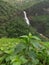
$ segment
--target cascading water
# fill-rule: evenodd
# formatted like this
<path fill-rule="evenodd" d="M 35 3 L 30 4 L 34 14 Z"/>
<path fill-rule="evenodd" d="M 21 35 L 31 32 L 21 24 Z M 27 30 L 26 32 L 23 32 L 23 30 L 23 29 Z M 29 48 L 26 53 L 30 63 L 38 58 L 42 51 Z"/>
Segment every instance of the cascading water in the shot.
<path fill-rule="evenodd" d="M 23 11 L 25 18 L 27 24 L 30 25 L 30 23 L 26 13 L 26 11 Z"/>
<path fill-rule="evenodd" d="M 33 29 L 32 26 L 30 26 L 30 22 L 27 16 L 26 11 L 23 11 L 26 22 L 28 26 L 32 27 L 30 29 L 30 31 L 34 34 L 33 30 L 31 29 Z M 44 35 L 36 31 L 36 30 L 35 28 L 34 31 L 37 32 L 37 35 L 38 33 L 41 37 L 46 38 Z"/>

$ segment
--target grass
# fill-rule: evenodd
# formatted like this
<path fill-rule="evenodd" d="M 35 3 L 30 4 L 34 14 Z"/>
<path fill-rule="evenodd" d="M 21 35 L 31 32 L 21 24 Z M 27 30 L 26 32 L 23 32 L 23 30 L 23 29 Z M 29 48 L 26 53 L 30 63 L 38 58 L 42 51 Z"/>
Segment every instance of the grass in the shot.
<path fill-rule="evenodd" d="M 5 42 L 3 43 L 7 42 L 8 44 L 8 42 L 13 43 L 18 42 L 18 39 L 16 38 L 1 38 L 0 40 L 0 44 L 1 43 Z"/>

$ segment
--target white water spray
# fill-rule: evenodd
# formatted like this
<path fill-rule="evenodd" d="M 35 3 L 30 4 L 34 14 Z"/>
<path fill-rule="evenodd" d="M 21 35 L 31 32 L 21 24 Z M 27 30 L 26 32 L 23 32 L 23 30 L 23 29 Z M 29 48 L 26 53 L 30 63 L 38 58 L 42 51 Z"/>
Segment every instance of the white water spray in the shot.
<path fill-rule="evenodd" d="M 26 13 L 26 11 L 23 11 L 25 18 L 27 24 L 30 25 L 30 23 Z"/>

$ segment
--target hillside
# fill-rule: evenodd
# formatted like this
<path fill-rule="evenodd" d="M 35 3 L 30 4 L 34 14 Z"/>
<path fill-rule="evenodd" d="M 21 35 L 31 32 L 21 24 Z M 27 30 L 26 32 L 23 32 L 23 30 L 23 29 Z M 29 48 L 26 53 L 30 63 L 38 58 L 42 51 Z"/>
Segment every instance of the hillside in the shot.
<path fill-rule="evenodd" d="M 2 0 L 9 3 L 16 8 L 20 10 L 23 10 L 28 8 L 34 5 L 35 4 L 36 4 L 42 1 L 43 0 Z"/>
<path fill-rule="evenodd" d="M 47 28 L 49 28 L 49 0 L 28 0 L 27 2 L 26 0 L 14 0 L 14 1 L 13 0 L 0 0 L 0 22 L 1 24 L 0 24 L 0 28 L 2 30 L 4 29 L 4 30 L 7 29 L 6 26 L 8 27 L 9 25 L 13 25 L 14 24 L 13 21 L 18 24 L 19 23 L 21 25 L 22 24 L 25 27 L 26 26 L 28 28 L 27 24 L 25 23 L 25 20 L 24 20 L 24 14 L 23 14 L 23 10 L 25 10 L 27 12 L 28 18 L 29 18 L 30 22 L 33 27 L 36 28 L 38 32 L 40 32 L 44 34 L 46 34 L 44 33 L 45 32 L 45 28 L 47 29 Z M 44 29 L 42 29 L 44 25 Z M 2 26 L 3 26 L 3 29 L 2 29 Z M 35 25 L 34 23 L 36 23 Z M 48 34 L 47 36 L 49 36 Z M 39 30 L 38 30 L 39 27 Z M 29 4 L 29 3 L 31 3 Z M 14 5 L 14 4 L 16 4 Z M 30 5 L 28 6 L 28 5 Z M 20 23 L 20 22 L 22 22 Z M 47 24 L 45 25 L 45 24 Z M 36 25 L 38 25 L 36 26 Z M 5 28 L 4 27 L 5 26 Z M 45 26 L 47 26 L 45 27 Z M 32 3 L 32 4 L 31 4 Z M 27 6 L 27 7 L 26 7 Z M 5 22 L 5 23 L 4 22 Z M 37 22 L 37 23 L 36 22 Z M 24 24 L 25 24 L 25 25 Z M 49 30 L 48 30 L 49 31 Z M 2 32 L 2 31 L 1 31 Z M 4 33 L 4 32 L 3 32 Z M 47 32 L 46 32 L 47 33 Z"/>
<path fill-rule="evenodd" d="M 16 37 L 24 34 L 28 34 L 29 33 L 29 29 L 25 21 L 23 11 L 20 10 L 20 11 L 16 9 L 8 3 L 3 1 L 0 1 L 0 37 Z M 24 30 L 25 30 L 25 31 L 24 32 Z M 4 31 L 4 32 L 3 33 L 3 31 Z"/>
<path fill-rule="evenodd" d="M 49 0 L 0 0 L 0 65 L 49 65 Z"/>
<path fill-rule="evenodd" d="M 27 14 L 29 19 L 32 26 L 36 28 L 38 32 L 43 34 L 48 37 L 49 37 L 49 1 L 47 0 L 48 1 L 44 1 L 34 5 L 34 6 L 31 7 L 26 9 Z"/>
<path fill-rule="evenodd" d="M 36 30 L 37 30 L 37 32 L 44 34 L 45 36 L 49 37 L 49 22 L 48 22 L 49 21 L 49 10 L 48 10 L 48 7 L 49 7 L 49 1 L 47 0 L 47 1 L 43 1 L 42 2 L 41 1 L 40 2 L 37 0 L 37 2 L 36 2 L 36 0 L 31 0 L 32 1 L 36 2 L 36 4 L 35 4 L 31 6 L 29 5 L 30 0 L 29 0 L 27 5 L 29 5 L 30 7 L 28 8 L 28 6 L 27 6 L 27 9 L 24 7 L 23 3 L 22 3 L 23 8 L 17 6 L 18 8 L 16 8 L 14 6 L 12 6 L 13 3 L 12 3 L 13 1 L 9 3 L 9 1 L 7 0 L 5 1 L 0 0 L 0 37 L 16 37 L 24 34 L 28 34 L 30 31 L 31 33 L 36 33 Z M 28 27 L 25 21 L 24 14 L 22 9 L 24 8 L 25 11 L 27 12 L 28 17 L 32 26 Z M 19 4 L 20 1 L 19 2 L 17 1 L 17 4 L 20 6 Z M 27 3 L 25 0 L 23 1 L 25 5 L 25 2 Z M 14 1 L 15 2 L 16 0 Z M 6 2 L 6 1 L 8 1 Z M 11 1 L 11 0 L 10 0 Z M 25 2 L 24 1 L 25 1 Z M 37 3 L 38 2 L 38 3 Z M 11 3 L 11 4 L 10 3 Z M 21 4 L 21 3 L 20 3 Z M 25 30 L 25 31 L 24 31 Z M 4 31 L 4 32 L 3 32 Z"/>

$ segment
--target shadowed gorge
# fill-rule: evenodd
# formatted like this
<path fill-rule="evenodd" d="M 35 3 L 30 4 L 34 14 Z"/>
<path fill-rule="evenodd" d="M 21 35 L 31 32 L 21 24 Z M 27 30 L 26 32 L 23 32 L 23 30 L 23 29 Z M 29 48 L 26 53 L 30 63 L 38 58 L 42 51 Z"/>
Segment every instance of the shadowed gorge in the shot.
<path fill-rule="evenodd" d="M 44 1 L 42 2 L 41 2 L 31 7 L 26 10 L 28 17 L 33 28 L 34 26 L 40 34 L 41 33 L 48 37 L 49 37 L 49 1 Z"/>

